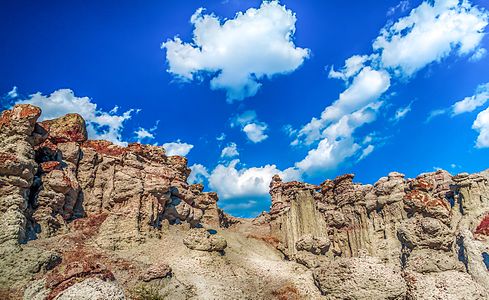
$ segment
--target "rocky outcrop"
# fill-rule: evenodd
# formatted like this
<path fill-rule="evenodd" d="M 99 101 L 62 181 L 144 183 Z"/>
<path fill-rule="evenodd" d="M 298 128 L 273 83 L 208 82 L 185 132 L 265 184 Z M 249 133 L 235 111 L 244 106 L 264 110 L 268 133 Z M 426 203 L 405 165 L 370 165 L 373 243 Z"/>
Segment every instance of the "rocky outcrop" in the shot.
<path fill-rule="evenodd" d="M 172 270 L 170 266 L 168 264 L 164 263 L 159 263 L 149 267 L 140 277 L 142 281 L 147 282 L 172 276 Z"/>
<path fill-rule="evenodd" d="M 215 251 L 223 251 L 227 247 L 227 243 L 225 239 L 221 236 L 216 233 L 211 233 L 207 230 L 203 228 L 196 228 L 190 230 L 187 235 L 183 240 L 183 242 L 188 248 L 193 250 L 208 251 L 210 252 Z"/>
<path fill-rule="evenodd" d="M 125 247 L 135 242 L 140 242 L 146 238 L 159 236 L 162 223 L 166 221 L 171 224 L 188 223 L 192 226 L 202 223 L 217 228 L 220 224 L 216 193 L 203 193 L 203 185 L 189 186 L 186 181 L 190 171 L 184 157 L 166 155 L 162 147 L 134 144 L 124 147 L 105 141 L 88 141 L 84 120 L 78 114 L 70 114 L 57 119 L 35 123 L 41 112 L 37 107 L 21 105 L 3 113 L 1 119 L 0 171 L 2 195 L 1 202 L 5 208 L 2 220 L 5 224 L 0 232 L 0 242 L 12 241 L 16 243 L 28 239 L 44 238 L 67 232 L 70 222 L 77 218 L 111 212 L 102 226 L 110 235 L 100 237 L 99 243 L 108 248 Z"/>
<path fill-rule="evenodd" d="M 354 257 L 352 258 L 339 258 L 334 260 L 330 260 L 314 270 L 313 276 L 322 293 L 330 299 L 394 299 L 405 299 L 407 290 L 407 287 L 402 275 L 400 268 L 382 263 L 378 258 L 368 257 Z"/>
<path fill-rule="evenodd" d="M 112 250 L 128 248 L 152 238 L 160 238 L 165 224 L 186 224 L 190 227 L 201 226 L 216 228 L 220 227 L 222 214 L 217 207 L 218 194 L 203 192 L 202 185 L 189 185 L 186 180 L 190 172 L 186 158 L 178 156 L 167 156 L 163 147 L 135 144 L 122 147 L 106 141 L 88 140 L 85 121 L 79 114 L 69 114 L 58 119 L 36 122 L 41 113 L 39 108 L 29 105 L 16 105 L 10 110 L 4 111 L 0 117 L 0 259 L 1 270 L 0 289 L 9 288 L 9 284 L 19 278 L 28 279 L 40 272 L 46 272 L 56 265 L 51 258 L 58 254 L 30 248 L 22 249 L 21 245 L 30 240 L 41 240 L 68 234 L 79 229 L 77 225 L 81 219 L 91 220 L 97 224 L 95 244 L 104 249 Z M 14 266 L 15 257 L 24 257 L 26 268 Z"/>
<path fill-rule="evenodd" d="M 33 147 L 44 137 L 40 127 L 35 124 L 42 111 L 38 108 L 30 105 L 18 105 L 11 110 L 3 111 L 0 117 L 0 244 L 3 248 L 8 246 L 15 245 L 26 240 L 26 213 L 29 197 L 29 191 L 33 183 L 38 166 L 35 160 L 35 153 Z"/>
<path fill-rule="evenodd" d="M 392 172 L 372 185 L 355 184 L 353 174 L 346 174 L 317 185 L 299 182 L 284 182 L 276 175 L 270 184 L 271 210 L 252 220 L 233 218 L 218 208 L 218 194 L 204 191 L 203 185 L 186 183 L 190 171 L 185 157 L 167 155 L 162 147 L 134 143 L 123 147 L 107 141 L 88 140 L 85 122 L 77 113 L 37 123 L 41 110 L 31 105 L 18 105 L 0 115 L 0 299 L 124 299 L 128 297 L 138 299 L 383 299 L 489 299 L 489 171 L 473 174 L 462 173 L 455 176 L 441 170 L 409 179 L 400 173 Z"/>
<path fill-rule="evenodd" d="M 454 177 L 447 172 L 441 171 L 423 174 L 414 179 L 406 179 L 403 174 L 393 172 L 372 185 L 354 184 L 352 174 L 340 176 L 333 180 L 327 180 L 318 186 L 297 182 L 282 183 L 279 177 L 273 177 L 271 185 L 272 207 L 270 212 L 271 232 L 280 242 L 279 248 L 285 255 L 314 270 L 314 277 L 323 294 L 335 299 L 429 299 L 466 299 L 486 299 L 488 295 L 489 277 L 488 266 L 489 198 L 489 183 L 485 173 L 469 175 L 461 174 Z M 313 246 L 316 240 L 324 240 L 324 252 Z M 308 220 L 304 220 L 304 211 L 307 211 Z M 456 283 L 447 285 L 448 278 Z M 363 267 L 370 271 L 362 274 Z M 396 287 L 391 295 L 390 286 Z M 381 282 L 389 282 L 386 288 Z M 323 227 L 312 230 L 311 226 Z"/>

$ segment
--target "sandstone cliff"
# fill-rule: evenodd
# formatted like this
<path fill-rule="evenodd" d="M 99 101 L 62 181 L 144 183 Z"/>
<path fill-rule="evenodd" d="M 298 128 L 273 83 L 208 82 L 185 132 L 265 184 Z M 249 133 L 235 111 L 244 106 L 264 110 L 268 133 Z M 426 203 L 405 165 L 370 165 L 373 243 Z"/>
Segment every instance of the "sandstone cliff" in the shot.
<path fill-rule="evenodd" d="M 409 179 L 394 171 L 373 185 L 356 184 L 351 173 L 316 185 L 298 182 L 284 182 L 276 175 L 270 184 L 271 210 L 252 220 L 234 218 L 219 210 L 217 193 L 203 192 L 203 185 L 188 185 L 189 171 L 185 157 L 167 155 L 162 147 L 134 144 L 123 147 L 105 141 L 88 141 L 84 119 L 75 113 L 53 120 L 37 122 L 42 110 L 31 105 L 18 105 L 0 115 L 0 299 L 489 299 L 489 173 L 452 175 L 444 171 L 423 174 L 414 179 Z"/>

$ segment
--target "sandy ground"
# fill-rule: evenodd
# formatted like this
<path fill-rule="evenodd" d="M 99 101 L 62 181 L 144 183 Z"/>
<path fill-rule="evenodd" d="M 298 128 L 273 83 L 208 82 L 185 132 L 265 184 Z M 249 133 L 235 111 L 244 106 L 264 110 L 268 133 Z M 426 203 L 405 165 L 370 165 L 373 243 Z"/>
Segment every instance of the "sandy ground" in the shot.
<path fill-rule="evenodd" d="M 224 254 L 190 250 L 182 242 L 185 231 L 177 226 L 170 228 L 161 239 L 150 240 L 146 243 L 132 249 L 116 251 L 116 255 L 125 260 L 149 265 L 160 262 L 164 262 L 170 265 L 174 275 L 172 279 L 160 283 L 161 293 L 167 295 L 169 299 L 321 299 L 320 294 L 312 279 L 311 272 L 301 265 L 283 259 L 281 253 L 265 242 L 252 238 L 248 238 L 246 233 L 249 229 L 246 224 L 239 230 L 219 230 L 218 234 L 224 236 L 228 244 Z"/>

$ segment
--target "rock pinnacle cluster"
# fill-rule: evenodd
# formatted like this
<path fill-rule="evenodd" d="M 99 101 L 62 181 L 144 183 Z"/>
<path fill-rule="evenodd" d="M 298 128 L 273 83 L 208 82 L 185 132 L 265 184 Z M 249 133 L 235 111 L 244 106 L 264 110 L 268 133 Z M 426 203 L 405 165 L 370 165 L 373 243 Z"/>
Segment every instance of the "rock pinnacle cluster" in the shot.
<path fill-rule="evenodd" d="M 284 182 L 276 174 L 270 184 L 271 208 L 254 219 L 234 218 L 218 208 L 218 194 L 204 191 L 204 185 L 186 183 L 190 173 L 185 156 L 167 156 L 164 148 L 136 143 L 122 147 L 103 140 L 88 140 L 85 122 L 79 114 L 71 114 L 52 120 L 37 122 L 42 110 L 32 105 L 18 105 L 0 114 L 0 299 L 339 299 L 489 299 L 489 172 L 452 174 L 442 170 L 423 174 L 411 179 L 393 171 L 372 185 L 357 184 L 352 173 L 316 185 L 300 182 Z"/>

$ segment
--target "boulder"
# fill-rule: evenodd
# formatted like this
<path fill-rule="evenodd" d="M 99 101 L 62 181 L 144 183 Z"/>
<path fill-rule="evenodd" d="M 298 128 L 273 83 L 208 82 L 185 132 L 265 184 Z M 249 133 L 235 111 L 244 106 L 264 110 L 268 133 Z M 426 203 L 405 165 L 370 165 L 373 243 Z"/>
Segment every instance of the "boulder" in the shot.
<path fill-rule="evenodd" d="M 226 240 L 222 237 L 216 234 L 212 234 L 207 230 L 203 228 L 194 228 L 189 230 L 189 231 L 183 240 L 183 243 L 190 249 L 194 250 L 207 251 L 211 252 L 212 251 L 223 251 L 227 246 Z"/>
<path fill-rule="evenodd" d="M 152 280 L 159 279 L 172 276 L 172 270 L 170 266 L 168 264 L 164 263 L 159 263 L 149 267 L 142 275 L 141 273 L 140 279 L 145 282 L 148 282 Z"/>

